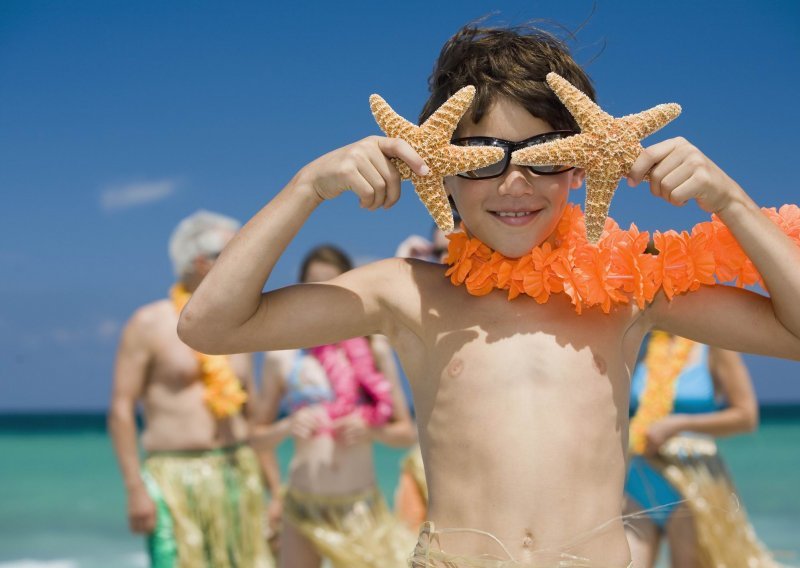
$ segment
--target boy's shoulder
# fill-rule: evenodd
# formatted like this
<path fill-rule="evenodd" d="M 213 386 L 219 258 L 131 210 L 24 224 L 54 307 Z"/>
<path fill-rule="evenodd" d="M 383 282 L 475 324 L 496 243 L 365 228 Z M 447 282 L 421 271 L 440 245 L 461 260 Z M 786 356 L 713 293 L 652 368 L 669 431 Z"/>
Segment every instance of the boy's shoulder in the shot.
<path fill-rule="evenodd" d="M 402 289 L 428 291 L 433 287 L 437 287 L 444 283 L 449 285 L 449 281 L 445 277 L 445 273 L 448 268 L 447 265 L 409 258 L 389 258 L 371 263 L 360 268 L 371 277 L 381 280 L 385 286 L 389 287 L 389 292 L 395 292 Z"/>
<path fill-rule="evenodd" d="M 441 264 L 406 258 L 389 258 L 364 265 L 342 276 L 354 279 L 353 285 L 363 292 L 394 312 L 418 311 L 422 303 L 434 302 L 458 293 L 445 275 L 448 266 Z"/>

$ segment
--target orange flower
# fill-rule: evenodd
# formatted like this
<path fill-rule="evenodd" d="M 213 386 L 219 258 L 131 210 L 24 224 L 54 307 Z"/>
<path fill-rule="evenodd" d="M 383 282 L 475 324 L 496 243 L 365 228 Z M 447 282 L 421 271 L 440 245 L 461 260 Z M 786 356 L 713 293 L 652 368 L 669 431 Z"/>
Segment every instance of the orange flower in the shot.
<path fill-rule="evenodd" d="M 534 270 L 532 257 L 530 254 L 522 257 L 512 266 L 511 276 L 509 283 L 509 290 L 508 299 L 512 300 L 521 294 L 527 293 L 524 287 L 524 279 L 527 274 Z"/>
<path fill-rule="evenodd" d="M 556 228 L 556 244 L 560 245 L 566 243 L 570 243 L 579 240 L 585 240 L 585 226 L 582 212 L 577 204 L 568 203 L 566 208 Z"/>
<path fill-rule="evenodd" d="M 561 253 L 557 250 L 553 251 L 550 243 L 545 243 L 540 247 L 533 248 L 530 256 L 526 257 L 527 261 L 521 261 L 517 271 L 521 271 L 524 262 L 524 266 L 532 265 L 530 270 L 523 277 L 522 286 L 525 293 L 534 298 L 539 304 L 547 302 L 551 293 L 563 290 L 562 282 L 558 277 L 553 266 Z"/>
<path fill-rule="evenodd" d="M 759 275 L 726 226 L 714 215 L 711 221 L 697 224 L 690 233 L 669 231 L 652 235 L 660 255 L 655 256 L 645 253 L 649 235 L 633 225 L 624 231 L 611 218 L 607 219 L 603 234 L 597 245 L 591 245 L 586 241 L 583 217 L 578 206 L 568 204 L 551 239 L 520 258 L 508 258 L 490 249 L 478 239 L 463 232 L 449 235 L 450 243 L 446 262 L 452 266 L 445 273 L 454 285 L 464 284 L 471 295 L 486 295 L 495 289 L 508 290 L 508 299 L 512 300 L 523 293 L 542 303 L 547 302 L 552 294 L 563 293 L 568 295 L 578 314 L 584 306 L 599 306 L 607 314 L 613 305 L 629 303 L 631 296 L 641 309 L 650 301 L 661 288 L 670 300 L 677 294 L 698 289 L 702 285 L 715 285 L 715 279 L 724 282 L 735 280 L 738 287 L 760 282 Z M 794 205 L 762 211 L 800 246 L 800 208 Z"/>
<path fill-rule="evenodd" d="M 651 302 L 661 282 L 655 278 L 657 261 L 653 255 L 644 253 L 649 242 L 649 232 L 640 232 L 633 223 L 628 231 L 621 231 L 614 240 L 611 257 L 610 278 L 620 281 L 622 289 L 633 296 L 639 308 L 643 309 L 647 302 Z"/>
<path fill-rule="evenodd" d="M 661 277 L 661 286 L 668 299 L 672 299 L 675 294 L 685 291 L 684 284 L 688 288 L 687 279 L 688 266 L 686 260 L 686 249 L 684 241 L 677 232 L 671 230 L 664 233 L 654 233 L 654 243 L 659 252 L 657 259 L 657 269 Z"/>
<path fill-rule="evenodd" d="M 204 400 L 211 413 L 217 418 L 222 419 L 238 413 L 247 398 L 247 394 L 244 390 L 239 379 L 231 368 L 228 356 L 212 355 L 195 352 L 200 368 L 201 379 L 204 384 Z M 192 295 L 180 284 L 175 284 L 170 291 L 170 296 L 175 310 L 179 314 Z"/>
<path fill-rule="evenodd" d="M 556 259 L 552 266 L 554 273 L 561 279 L 564 293 L 568 295 L 578 314 L 582 313 L 583 298 L 585 297 L 585 290 L 579 274 L 567 255 L 561 254 Z"/>
<path fill-rule="evenodd" d="M 689 265 L 689 277 L 691 281 L 689 287 L 691 291 L 698 289 L 702 285 L 714 285 L 716 282 L 714 276 L 716 265 L 713 252 L 708 245 L 708 238 L 703 232 L 698 232 L 690 236 L 684 232 L 683 234 L 687 244 L 687 262 Z"/>
<path fill-rule="evenodd" d="M 617 279 L 609 279 L 612 251 L 608 248 L 587 244 L 576 251 L 576 267 L 583 285 L 585 303 L 590 306 L 599 304 L 604 313 L 610 312 L 612 302 L 621 303 L 626 303 L 630 300 L 619 289 L 623 284 Z"/>

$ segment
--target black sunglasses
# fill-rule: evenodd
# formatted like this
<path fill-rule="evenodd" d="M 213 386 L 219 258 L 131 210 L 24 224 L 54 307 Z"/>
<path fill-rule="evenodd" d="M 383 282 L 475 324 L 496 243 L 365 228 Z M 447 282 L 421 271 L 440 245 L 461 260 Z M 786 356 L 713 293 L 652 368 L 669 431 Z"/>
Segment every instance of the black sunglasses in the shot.
<path fill-rule="evenodd" d="M 511 161 L 511 155 L 514 151 L 539 144 L 569 137 L 576 134 L 576 132 L 566 130 L 543 133 L 519 142 L 513 142 L 501 139 L 489 137 L 468 137 L 453 139 L 451 143 L 458 146 L 490 146 L 499 147 L 504 150 L 504 159 L 489 166 L 456 174 L 462 178 L 475 180 L 497 178 L 505 173 Z M 532 172 L 539 175 L 556 175 L 574 169 L 574 166 L 564 165 L 552 165 L 548 166 L 525 166 Z"/>

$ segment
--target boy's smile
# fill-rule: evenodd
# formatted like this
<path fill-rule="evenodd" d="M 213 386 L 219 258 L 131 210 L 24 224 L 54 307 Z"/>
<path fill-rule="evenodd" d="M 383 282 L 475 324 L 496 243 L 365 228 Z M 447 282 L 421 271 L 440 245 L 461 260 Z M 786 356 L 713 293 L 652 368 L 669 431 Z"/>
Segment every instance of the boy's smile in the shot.
<path fill-rule="evenodd" d="M 569 189 L 579 187 L 583 180 L 583 171 L 572 170 L 556 175 L 538 175 L 525 168 L 511 164 L 502 176 L 480 180 L 474 180 L 452 177 L 446 178 L 445 185 L 469 231 L 492 248 L 510 257 L 519 257 L 545 240 L 553 232 L 565 208 Z M 466 116 L 457 129 L 457 137 L 488 136 L 513 141 L 518 141 L 555 130 L 549 123 L 532 115 L 520 105 L 505 98 L 498 98 L 477 125 Z"/>

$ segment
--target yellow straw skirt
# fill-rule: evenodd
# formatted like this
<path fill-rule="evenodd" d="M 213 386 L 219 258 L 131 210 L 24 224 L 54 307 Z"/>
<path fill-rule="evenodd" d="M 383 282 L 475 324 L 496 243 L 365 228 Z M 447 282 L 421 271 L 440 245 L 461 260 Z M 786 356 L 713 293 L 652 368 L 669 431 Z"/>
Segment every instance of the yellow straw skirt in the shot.
<path fill-rule="evenodd" d="M 409 562 L 410 568 L 619 568 L 599 565 L 584 558 L 557 552 L 543 552 L 534 553 L 536 560 L 516 560 L 497 537 L 487 532 L 475 529 L 448 529 L 436 530 L 433 523 L 429 521 L 423 524 L 420 531 L 417 545 Z M 475 555 L 464 555 L 448 553 L 442 549 L 439 541 L 441 536 L 448 533 L 471 533 L 485 536 L 504 551 L 505 558 L 487 554 Z M 633 567 L 631 563 L 627 568 Z"/>
<path fill-rule="evenodd" d="M 698 556 L 701 568 L 774 568 L 780 566 L 757 537 L 744 508 L 738 497 L 734 484 L 712 438 L 703 436 L 675 436 L 662 446 L 659 457 L 651 462 L 683 496 L 692 513 L 697 533 Z"/>
<path fill-rule="evenodd" d="M 149 455 L 143 465 L 143 478 L 159 509 L 167 513 L 159 516 L 155 533 L 151 538 L 150 549 L 153 566 L 174 566 L 182 568 L 270 568 L 275 565 L 266 548 L 264 533 L 263 499 L 260 472 L 256 456 L 250 448 L 245 446 L 233 447 L 206 451 L 158 452 Z M 168 549 L 173 549 L 172 559 L 165 559 Z"/>
<path fill-rule="evenodd" d="M 322 495 L 306 493 L 288 488 L 284 498 L 284 521 L 291 524 L 312 543 L 318 553 L 329 560 L 334 568 L 403 568 L 407 566 L 407 559 L 414 543 L 413 534 L 404 527 L 400 521 L 389 512 L 385 501 L 377 486 L 356 493 L 343 495 Z"/>

